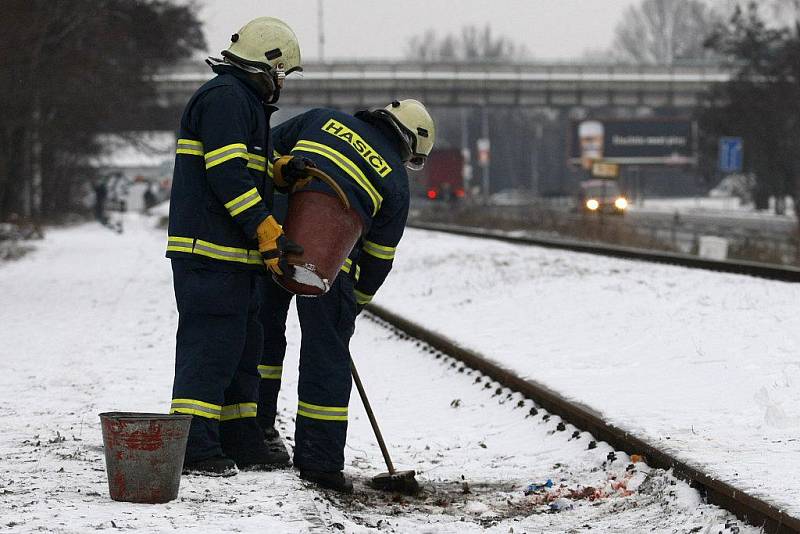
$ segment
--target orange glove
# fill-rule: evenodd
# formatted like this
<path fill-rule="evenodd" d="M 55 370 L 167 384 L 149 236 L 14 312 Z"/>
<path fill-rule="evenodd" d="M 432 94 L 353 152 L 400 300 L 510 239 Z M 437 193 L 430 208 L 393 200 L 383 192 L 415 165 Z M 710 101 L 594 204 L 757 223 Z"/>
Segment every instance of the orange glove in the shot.
<path fill-rule="evenodd" d="M 312 161 L 306 158 L 287 155 L 279 158 L 273 162 L 273 183 L 277 189 L 287 191 L 292 191 L 303 188 L 310 181 L 311 177 L 307 174 L 306 169 L 316 167 Z"/>
<path fill-rule="evenodd" d="M 266 267 L 276 275 L 290 274 L 293 267 L 288 264 L 286 255 L 291 253 L 296 254 L 303 254 L 303 248 L 289 239 L 283 232 L 282 227 L 277 222 L 271 214 L 257 226 L 257 235 L 260 251 Z"/>

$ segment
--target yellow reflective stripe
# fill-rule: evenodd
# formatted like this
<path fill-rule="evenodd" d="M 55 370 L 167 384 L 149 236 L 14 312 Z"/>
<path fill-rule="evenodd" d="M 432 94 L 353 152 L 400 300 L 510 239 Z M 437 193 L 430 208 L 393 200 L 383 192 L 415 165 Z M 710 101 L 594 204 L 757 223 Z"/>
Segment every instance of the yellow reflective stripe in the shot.
<path fill-rule="evenodd" d="M 319 411 L 332 412 L 342 412 L 346 413 L 348 410 L 348 406 L 340 407 L 329 406 L 317 405 L 298 400 L 298 405 L 305 408 Z"/>
<path fill-rule="evenodd" d="M 258 204 L 262 200 L 259 194 L 246 203 L 238 207 L 237 209 L 230 212 L 233 217 L 248 209 Z"/>
<path fill-rule="evenodd" d="M 199 156 L 203 156 L 203 146 L 202 142 L 194 140 L 188 139 L 177 139 L 176 153 L 181 154 L 194 155 Z"/>
<path fill-rule="evenodd" d="M 363 244 L 362 250 L 371 255 L 380 259 L 391 260 L 395 258 L 396 247 L 391 247 L 380 245 L 371 241 L 365 240 Z"/>
<path fill-rule="evenodd" d="M 350 258 L 346 258 L 345 262 L 342 266 L 340 270 L 344 272 L 349 274 L 352 269 L 352 261 Z M 356 282 L 360 276 L 360 266 L 356 264 L 355 275 Z"/>
<path fill-rule="evenodd" d="M 199 156 L 203 156 L 204 154 L 202 150 L 188 149 L 178 148 L 176 151 L 177 154 L 181 154 Z"/>
<path fill-rule="evenodd" d="M 321 414 L 310 411 L 304 409 L 298 408 L 297 415 L 302 416 L 314 419 L 332 421 L 347 421 L 347 415 L 333 415 Z"/>
<path fill-rule="evenodd" d="M 196 140 L 179 138 L 178 140 L 177 138 L 177 144 L 180 145 L 186 145 L 192 147 L 199 147 L 201 150 L 203 147 L 203 143 L 200 141 Z"/>
<path fill-rule="evenodd" d="M 252 153 L 248 153 L 249 161 L 247 167 L 263 172 L 266 170 L 266 158 L 260 155 Z"/>
<path fill-rule="evenodd" d="M 191 253 L 193 249 L 194 240 L 192 238 L 188 238 L 168 236 L 167 252 L 168 251 L 186 252 Z"/>
<path fill-rule="evenodd" d="M 201 156 L 205 156 L 207 169 L 236 157 L 245 157 L 248 161 L 247 167 L 253 169 L 263 172 L 267 170 L 267 162 L 266 157 L 258 154 L 247 152 L 245 144 L 238 144 L 228 145 L 204 155 L 204 150 L 202 142 L 188 139 L 178 139 L 176 153 L 183 154 Z M 243 151 L 239 150 L 242 148 L 246 149 Z"/>
<path fill-rule="evenodd" d="M 392 254 L 396 251 L 396 247 L 392 247 L 378 244 L 378 243 L 367 240 L 364 240 L 364 246 L 367 247 L 373 248 L 377 250 Z"/>
<path fill-rule="evenodd" d="M 300 151 L 314 153 L 324 156 L 344 171 L 350 176 L 365 190 L 372 201 L 373 205 L 372 215 L 374 216 L 380 208 L 383 198 L 361 170 L 354 162 L 341 153 L 325 145 L 307 140 L 299 140 L 291 152 Z"/>
<path fill-rule="evenodd" d="M 260 256 L 260 252 L 257 256 L 248 250 L 248 255 L 244 258 L 237 255 L 232 257 L 230 253 L 215 252 L 213 249 L 206 248 L 210 246 L 208 243 L 202 244 L 199 240 L 193 252 L 195 254 L 219 260 L 258 265 L 262 263 Z"/>
<path fill-rule="evenodd" d="M 204 402 L 199 400 L 193 399 L 176 398 L 172 399 L 170 413 L 178 413 L 195 415 L 212 419 L 220 419 L 222 410 L 222 406 Z"/>
<path fill-rule="evenodd" d="M 196 239 L 183 237 L 169 236 L 168 241 L 167 251 L 172 251 L 196 254 L 221 260 L 258 265 L 262 264 L 261 253 L 257 250 L 250 250 L 242 248 L 221 246 L 207 241 Z"/>
<path fill-rule="evenodd" d="M 231 247 L 226 247 L 218 245 L 198 239 L 195 243 L 193 253 L 221 260 L 232 261 L 243 263 L 261 263 L 260 258 L 257 262 L 252 260 L 252 251 L 246 249 Z"/>
<path fill-rule="evenodd" d="M 205 154 L 206 170 L 237 157 L 243 158 L 249 161 L 249 155 L 246 144 L 240 143 L 232 143 Z"/>
<path fill-rule="evenodd" d="M 228 202 L 224 206 L 230 212 L 231 216 L 235 216 L 249 208 L 259 203 L 262 199 L 256 188 L 255 187 Z"/>
<path fill-rule="evenodd" d="M 241 403 L 237 404 L 222 406 L 220 421 L 227 421 L 251 417 L 256 417 L 257 413 L 257 403 Z"/>
<path fill-rule="evenodd" d="M 310 404 L 302 401 L 298 401 L 298 414 L 309 418 L 322 420 L 337 421 L 347 421 L 348 415 L 348 407 L 333 407 Z"/>
<path fill-rule="evenodd" d="M 372 299 L 375 295 L 370 295 L 354 289 L 354 293 L 356 298 L 357 303 L 363 305 L 368 304 Z"/>
<path fill-rule="evenodd" d="M 274 177 L 273 176 L 273 160 L 267 160 L 267 173 L 270 178 Z M 273 150 L 273 158 L 276 159 L 280 158 L 282 156 L 275 150 Z"/>
<path fill-rule="evenodd" d="M 278 366 L 258 365 L 258 371 L 262 379 L 275 379 L 280 380 L 282 372 L 282 366 Z"/>

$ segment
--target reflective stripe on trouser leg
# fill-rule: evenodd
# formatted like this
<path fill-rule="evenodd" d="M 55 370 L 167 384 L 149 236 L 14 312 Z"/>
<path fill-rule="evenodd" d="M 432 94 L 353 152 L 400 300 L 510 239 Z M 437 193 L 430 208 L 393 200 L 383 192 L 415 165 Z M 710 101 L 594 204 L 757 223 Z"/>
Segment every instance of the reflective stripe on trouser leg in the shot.
<path fill-rule="evenodd" d="M 179 319 L 176 343 L 176 360 L 172 411 L 194 414 L 187 445 L 186 461 L 198 460 L 223 453 L 220 445 L 219 426 L 223 406 L 256 401 L 258 378 L 256 368 L 261 343 L 260 328 L 254 341 L 248 342 L 249 331 L 253 329 L 248 320 L 249 311 L 258 312 L 252 301 L 258 297 L 253 284 L 259 275 L 249 271 L 231 272 L 219 272 L 194 269 L 195 263 L 190 260 L 172 259 L 176 300 L 178 305 Z M 249 382 L 238 377 L 247 345 L 254 345 L 257 350 L 251 350 L 255 355 L 251 356 L 252 378 Z M 234 396 L 229 395 L 231 388 L 238 393 Z"/>
<path fill-rule="evenodd" d="M 219 420 L 221 416 L 222 406 L 209 403 L 195 399 L 173 398 L 171 403 L 170 414 L 189 414 L 212 419 Z"/>
<path fill-rule="evenodd" d="M 250 403 L 241 403 L 223 406 L 221 412 L 220 420 L 224 422 L 239 419 L 256 417 L 257 413 L 257 403 L 254 402 Z"/>
<path fill-rule="evenodd" d="M 262 284 L 262 304 L 259 316 L 263 329 L 263 348 L 259 371 L 261 378 L 259 386 L 258 414 L 257 419 L 262 428 L 268 429 L 274 427 L 277 408 L 277 401 L 281 385 L 281 373 L 286 347 L 285 326 L 292 295 L 280 287 L 269 277 L 265 277 Z"/>
<path fill-rule="evenodd" d="M 297 416 L 326 421 L 342 421 L 346 422 L 348 419 L 348 407 L 324 406 L 307 403 L 300 400 L 298 403 Z"/>
<path fill-rule="evenodd" d="M 300 468 L 327 471 L 338 471 L 344 468 L 344 450 L 347 428 L 347 406 L 350 398 L 351 380 L 349 360 L 349 340 L 352 334 L 355 315 L 352 277 L 339 275 L 328 294 L 312 299 L 297 299 L 297 306 L 302 332 L 298 394 L 299 400 L 296 426 L 294 463 Z"/>
<path fill-rule="evenodd" d="M 282 366 L 258 365 L 258 370 L 261 380 L 281 380 L 282 370 Z"/>

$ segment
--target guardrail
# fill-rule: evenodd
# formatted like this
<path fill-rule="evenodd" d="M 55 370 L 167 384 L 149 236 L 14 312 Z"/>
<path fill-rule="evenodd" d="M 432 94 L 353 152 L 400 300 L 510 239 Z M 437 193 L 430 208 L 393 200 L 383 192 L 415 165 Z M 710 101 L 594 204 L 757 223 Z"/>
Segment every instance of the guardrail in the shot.
<path fill-rule="evenodd" d="M 645 249 L 559 238 L 550 238 L 513 235 L 502 231 L 483 228 L 477 228 L 435 223 L 410 222 L 408 226 L 414 228 L 444 232 L 477 238 L 497 240 L 520 244 L 540 246 L 608 256 L 677 265 L 686 267 L 754 276 L 769 279 L 795 283 L 800 282 L 800 269 L 786 266 L 779 266 L 765 263 L 744 261 L 716 260 L 685 254 L 647 250 Z"/>

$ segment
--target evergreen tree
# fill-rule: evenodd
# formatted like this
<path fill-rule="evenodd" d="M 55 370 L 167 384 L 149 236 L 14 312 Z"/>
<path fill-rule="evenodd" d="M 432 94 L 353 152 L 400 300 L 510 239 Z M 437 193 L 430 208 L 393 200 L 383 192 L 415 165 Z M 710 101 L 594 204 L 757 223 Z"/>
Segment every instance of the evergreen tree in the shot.
<path fill-rule="evenodd" d="M 123 128 L 143 114 L 154 112 L 156 96 L 152 74 L 206 46 L 193 3 L 174 4 L 166 0 L 74 0 L 53 2 L 44 0 L 4 0 L 3 5 L 3 30 L 0 35 L 0 86 L 3 95 L 0 111 L 0 221 L 16 214 L 36 219 L 56 217 L 73 209 L 77 195 L 91 175 L 88 158 L 99 151 L 96 141 L 97 134 Z"/>
<path fill-rule="evenodd" d="M 756 3 L 751 3 L 745 9 L 737 8 L 727 24 L 721 25 L 707 41 L 707 46 L 722 56 L 733 73 L 732 79 L 714 90 L 708 95 L 707 104 L 700 112 L 701 139 L 707 140 L 702 148 L 708 172 L 715 166 L 717 155 L 717 140 L 723 136 L 742 137 L 744 141 L 745 171 L 755 176 L 754 197 L 758 208 L 766 208 L 770 195 L 782 198 L 787 195 L 794 196 L 796 212 L 800 213 L 800 167 L 797 156 L 800 145 L 800 36 L 798 24 L 788 27 L 770 27 L 760 13 Z"/>

